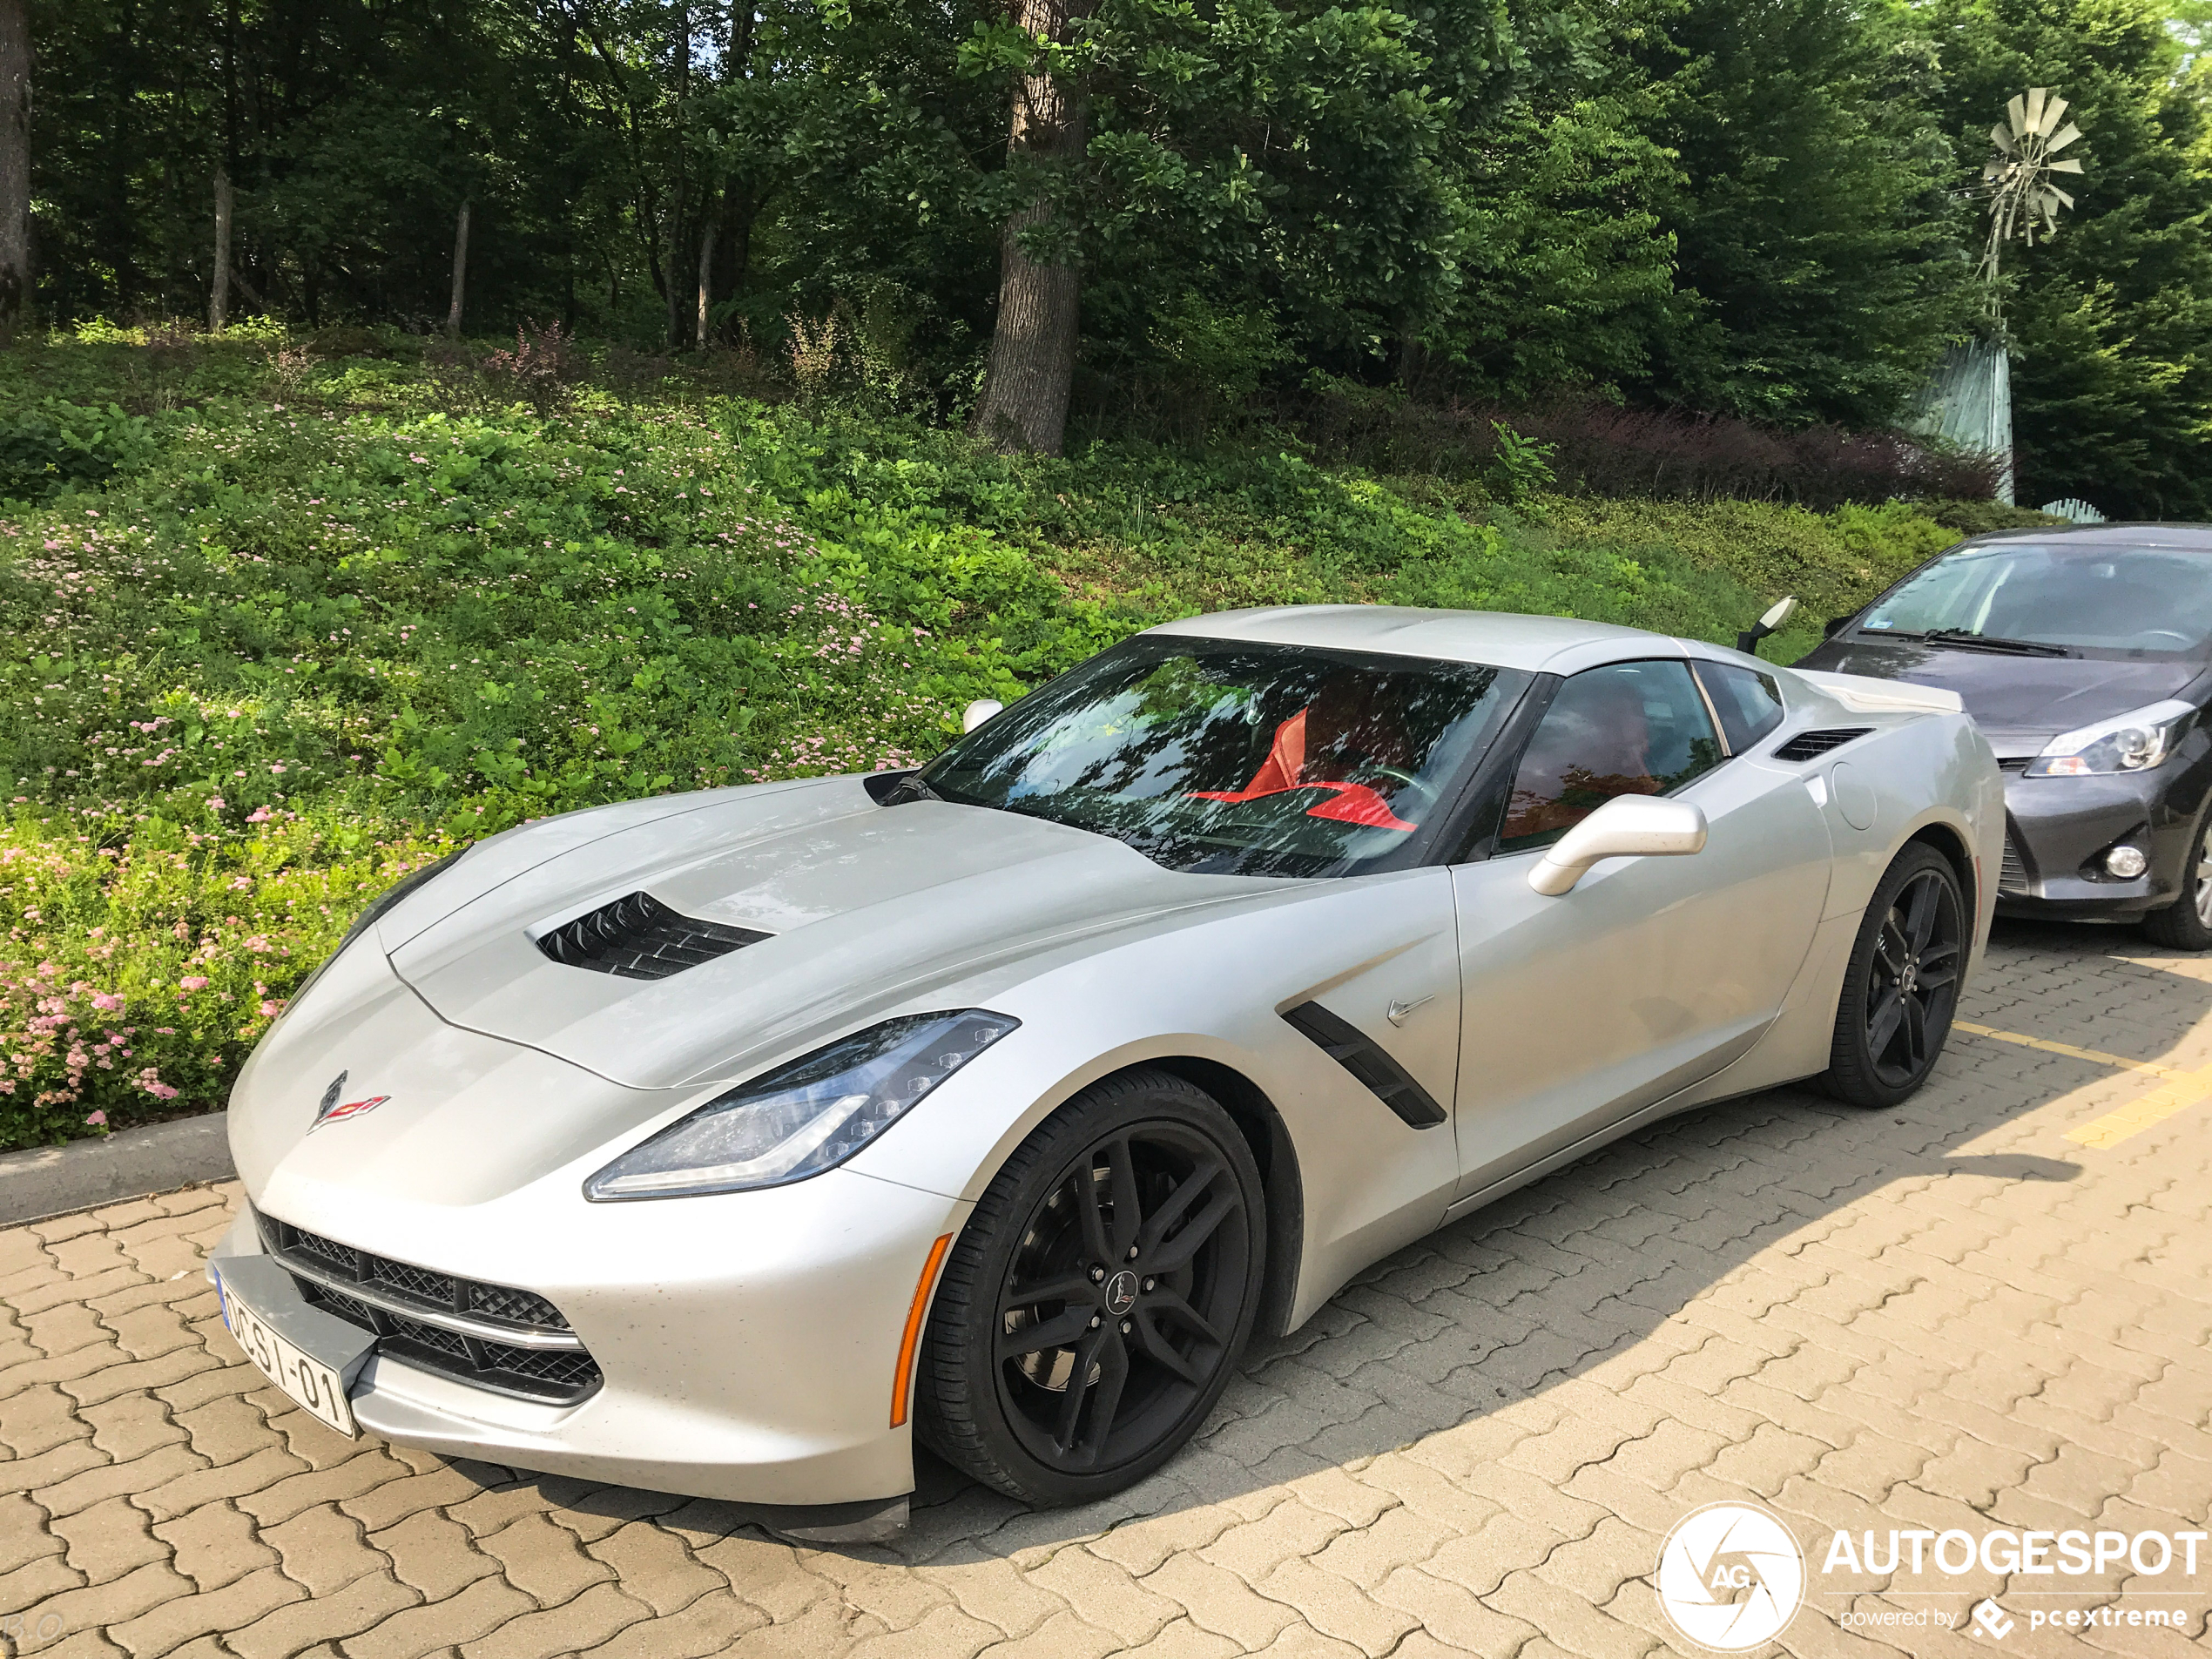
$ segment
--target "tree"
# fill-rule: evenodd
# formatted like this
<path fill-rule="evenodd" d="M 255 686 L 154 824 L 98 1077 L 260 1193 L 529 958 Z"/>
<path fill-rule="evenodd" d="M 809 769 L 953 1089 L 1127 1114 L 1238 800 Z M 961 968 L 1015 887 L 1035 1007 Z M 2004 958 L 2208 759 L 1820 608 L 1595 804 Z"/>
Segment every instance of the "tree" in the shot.
<path fill-rule="evenodd" d="M 0 0 L 0 344 L 13 341 L 31 290 L 30 214 L 31 184 L 30 139 L 32 50 L 27 0 Z"/>

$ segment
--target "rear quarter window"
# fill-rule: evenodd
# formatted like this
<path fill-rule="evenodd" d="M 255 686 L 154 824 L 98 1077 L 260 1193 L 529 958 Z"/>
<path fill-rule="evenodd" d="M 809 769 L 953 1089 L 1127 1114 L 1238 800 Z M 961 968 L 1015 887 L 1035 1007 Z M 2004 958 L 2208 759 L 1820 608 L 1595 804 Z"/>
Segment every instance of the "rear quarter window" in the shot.
<path fill-rule="evenodd" d="M 1714 705 L 1731 753 L 1741 754 L 1781 724 L 1784 711 L 1777 680 L 1772 677 L 1737 665 L 1699 661 L 1696 669 Z"/>

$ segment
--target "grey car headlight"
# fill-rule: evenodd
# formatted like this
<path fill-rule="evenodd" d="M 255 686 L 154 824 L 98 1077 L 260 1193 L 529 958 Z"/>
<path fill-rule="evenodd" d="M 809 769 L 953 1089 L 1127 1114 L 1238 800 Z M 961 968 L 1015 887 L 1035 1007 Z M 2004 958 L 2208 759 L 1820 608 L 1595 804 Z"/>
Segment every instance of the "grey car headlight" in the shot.
<path fill-rule="evenodd" d="M 783 1184 L 809 1177 L 844 1162 L 982 1050 L 1019 1027 L 1019 1021 L 982 1009 L 896 1017 L 838 1041 L 726 1092 L 611 1162 L 583 1183 L 585 1198 L 600 1202 L 734 1191 Z"/>
<path fill-rule="evenodd" d="M 2134 772 L 2155 768 L 2168 758 L 2195 718 L 2197 710 L 2190 703 L 2169 699 L 2054 737 L 2026 770 L 2029 777 L 2081 776 Z"/>

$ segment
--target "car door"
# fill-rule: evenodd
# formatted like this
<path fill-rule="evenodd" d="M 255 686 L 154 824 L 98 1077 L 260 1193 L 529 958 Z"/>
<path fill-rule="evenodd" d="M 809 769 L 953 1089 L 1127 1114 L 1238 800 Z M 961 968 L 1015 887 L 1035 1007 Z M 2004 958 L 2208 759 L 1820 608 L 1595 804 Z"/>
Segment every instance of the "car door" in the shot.
<path fill-rule="evenodd" d="M 1463 1200 L 1710 1075 L 1749 1050 L 1777 1015 L 1809 948 L 1826 894 L 1831 846 L 1818 807 L 1793 773 L 1742 751 L 1757 739 L 1760 695 L 1772 695 L 1770 730 L 1781 711 L 1771 681 L 1737 666 L 1730 671 L 1764 686 L 1731 682 L 1708 664 L 1703 684 L 1685 659 L 1653 659 L 1593 668 L 1562 681 L 1521 756 L 1488 856 L 1453 867 L 1462 980 L 1462 1044 L 1455 1109 Z M 1697 804 L 1708 818 L 1708 844 L 1696 855 L 1617 859 L 1597 864 L 1565 895 L 1542 896 L 1527 880 L 1543 848 L 1606 800 L 1622 793 L 1668 794 Z"/>

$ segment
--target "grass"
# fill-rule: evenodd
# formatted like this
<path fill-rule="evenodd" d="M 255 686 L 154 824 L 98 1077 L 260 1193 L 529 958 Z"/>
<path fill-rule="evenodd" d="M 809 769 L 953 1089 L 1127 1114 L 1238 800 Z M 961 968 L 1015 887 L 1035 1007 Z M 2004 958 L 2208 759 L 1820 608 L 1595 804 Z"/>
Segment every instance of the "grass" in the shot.
<path fill-rule="evenodd" d="M 718 397 L 674 380 L 620 393 L 583 385 L 546 412 L 493 402 L 481 380 L 401 356 L 312 361 L 280 340 L 198 345 L 113 338 L 21 347 L 1 361 L 0 570 L 0 1148 L 51 1142 L 219 1104 L 242 1057 L 373 894 L 446 850 L 532 818 L 644 793 L 908 764 L 941 746 L 969 698 L 1005 698 L 1153 621 L 1233 605 L 1352 601 L 1555 612 L 1726 640 L 1784 590 L 1808 601 L 1802 624 L 1768 651 L 1784 661 L 1817 637 L 1819 617 L 1848 607 L 1956 536 L 1904 506 L 1824 515 L 1737 502 L 1710 509 L 1536 498 L 1507 510 L 1466 487 L 1321 469 L 1278 447 L 1207 455 L 1103 445 L 1074 460 L 998 457 L 911 422 Z"/>

